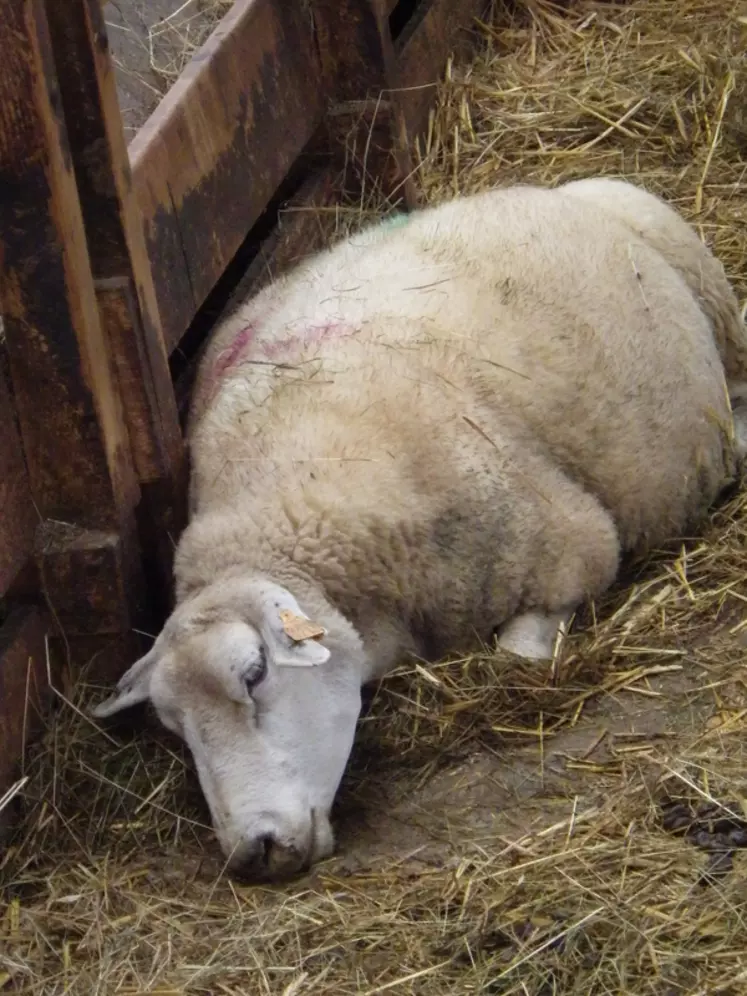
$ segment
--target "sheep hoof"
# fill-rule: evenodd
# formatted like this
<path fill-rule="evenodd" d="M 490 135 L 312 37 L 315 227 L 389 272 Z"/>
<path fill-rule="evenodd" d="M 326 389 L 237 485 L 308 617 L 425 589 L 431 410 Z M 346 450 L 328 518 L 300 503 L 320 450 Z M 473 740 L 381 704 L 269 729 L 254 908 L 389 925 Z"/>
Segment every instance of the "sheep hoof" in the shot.
<path fill-rule="evenodd" d="M 508 622 L 499 635 L 497 642 L 498 647 L 524 658 L 533 660 L 552 659 L 554 655 L 555 643 L 560 627 L 566 624 L 570 618 L 570 613 L 551 613 L 529 612 L 516 616 Z"/>

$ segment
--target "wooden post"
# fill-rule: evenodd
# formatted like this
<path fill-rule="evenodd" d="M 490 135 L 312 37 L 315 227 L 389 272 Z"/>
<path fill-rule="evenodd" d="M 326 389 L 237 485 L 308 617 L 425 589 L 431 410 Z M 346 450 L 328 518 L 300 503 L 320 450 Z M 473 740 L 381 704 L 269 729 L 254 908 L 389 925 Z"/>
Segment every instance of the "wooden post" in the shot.
<path fill-rule="evenodd" d="M 82 510 L 93 527 L 118 528 L 137 498 L 137 484 L 129 456 L 129 441 L 115 382 L 115 374 L 101 328 L 72 161 L 43 5 L 31 0 L 0 0 L 0 182 L 1 298 L 12 381 L 34 499 L 42 516 L 75 520 Z"/>
<path fill-rule="evenodd" d="M 118 243 L 126 222 L 99 229 L 107 235 L 91 235 L 100 219 L 90 216 L 91 229 L 87 234 L 77 181 L 86 189 L 86 176 L 92 177 L 99 203 L 112 203 L 112 180 L 103 163 L 113 147 L 103 137 L 86 165 L 86 146 L 71 144 L 45 5 L 37 0 L 0 0 L 0 310 L 4 318 L 9 365 L 32 497 L 41 522 L 36 539 L 42 583 L 51 608 L 75 655 L 75 638 L 81 636 L 87 649 L 94 648 L 89 637 L 110 637 L 123 649 L 147 602 L 134 512 L 140 498 L 139 478 L 146 467 L 146 447 L 136 453 L 122 400 L 116 352 L 102 323 L 88 241 L 102 257 L 110 251 L 120 265 L 124 256 Z M 169 435 L 164 432 L 165 448 L 151 447 L 152 468 L 168 468 Z M 77 18 L 80 0 L 66 0 L 65 17 Z M 134 269 L 137 302 L 147 300 Z"/>
<path fill-rule="evenodd" d="M 155 292 L 149 264 L 140 212 L 132 193 L 132 179 L 100 0 L 45 0 L 59 85 L 101 316 L 115 360 L 135 464 L 141 483 L 177 476 L 182 464 L 182 442 Z"/>
<path fill-rule="evenodd" d="M 364 189 L 376 183 L 381 185 L 383 192 L 394 200 L 402 200 L 407 209 L 415 208 L 418 202 L 406 122 L 402 107 L 397 63 L 388 22 L 388 10 L 385 0 L 314 0 L 312 15 L 325 77 L 330 80 L 336 100 L 328 112 L 332 141 L 342 143 L 354 160 L 348 162 L 357 174 L 357 183 Z"/>
<path fill-rule="evenodd" d="M 0 797 L 21 773 L 19 762 L 23 759 L 24 748 L 31 736 L 39 732 L 48 694 L 47 663 L 45 641 L 47 622 L 44 613 L 32 606 L 22 606 L 11 611 L 7 618 L 0 620 L 0 703 L 2 710 L 0 728 Z M 4 844 L 4 834 L 11 824 L 9 811 L 0 810 L 0 847 Z"/>
<path fill-rule="evenodd" d="M 403 25 L 395 44 L 399 84 L 401 88 L 401 105 L 411 140 L 427 131 L 429 118 L 433 111 L 433 104 L 446 62 L 450 54 L 458 60 L 472 49 L 474 42 L 474 30 L 477 20 L 484 16 L 490 6 L 489 0 L 418 0 L 410 21 Z M 391 0 L 385 0 L 392 7 Z"/>
<path fill-rule="evenodd" d="M 168 612 L 174 542 L 185 522 L 186 466 L 177 410 L 139 205 L 136 200 L 100 0 L 46 0 L 47 16 L 94 281 L 104 335 L 113 357 L 135 469 L 142 487 L 142 504 L 139 517 L 146 565 L 154 583 L 154 594 L 161 594 L 159 613 Z"/>
<path fill-rule="evenodd" d="M 6 592 L 29 558 L 33 545 L 37 518 L 31 498 L 21 442 L 16 428 L 12 403 L 6 371 L 6 358 L 0 351 L 0 600 Z"/>

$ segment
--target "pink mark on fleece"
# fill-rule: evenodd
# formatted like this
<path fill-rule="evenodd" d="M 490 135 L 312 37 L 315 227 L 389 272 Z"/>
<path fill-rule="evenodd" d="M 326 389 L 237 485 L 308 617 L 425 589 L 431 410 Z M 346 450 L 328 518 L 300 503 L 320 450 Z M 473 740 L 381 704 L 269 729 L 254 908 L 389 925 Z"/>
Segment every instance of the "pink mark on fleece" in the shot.
<path fill-rule="evenodd" d="M 329 339 L 342 338 L 354 334 L 354 329 L 339 322 L 330 321 L 317 325 L 311 325 L 299 333 L 294 333 L 284 338 L 269 342 L 257 343 L 256 358 L 270 362 L 276 361 L 285 354 L 314 343 L 319 343 Z M 241 329 L 233 340 L 219 355 L 215 362 L 210 380 L 210 394 L 213 395 L 228 371 L 243 360 L 253 343 L 258 331 L 257 325 L 253 323 Z"/>
<path fill-rule="evenodd" d="M 228 370 L 238 362 L 242 355 L 251 343 L 256 333 L 256 327 L 253 323 L 240 330 L 231 344 L 219 354 L 213 369 L 213 380 L 216 384 L 225 374 Z"/>
<path fill-rule="evenodd" d="M 267 359 L 272 360 L 296 348 L 302 348 L 308 345 L 322 342 L 329 339 L 340 338 L 354 334 L 352 329 L 338 322 L 329 321 L 322 324 L 309 326 L 300 333 L 291 334 L 286 338 L 261 344 L 260 349 L 262 353 Z"/>

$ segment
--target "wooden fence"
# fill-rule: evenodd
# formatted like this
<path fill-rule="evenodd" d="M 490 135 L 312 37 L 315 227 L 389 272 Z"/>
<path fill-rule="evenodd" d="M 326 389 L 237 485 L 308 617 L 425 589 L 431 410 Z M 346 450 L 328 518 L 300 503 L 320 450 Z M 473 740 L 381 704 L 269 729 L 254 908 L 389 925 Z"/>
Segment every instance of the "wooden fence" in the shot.
<path fill-rule="evenodd" d="M 25 745 L 40 725 L 52 686 L 66 695 L 77 669 L 93 661 L 93 674 L 111 680 L 141 650 L 139 632 L 157 629 L 169 607 L 171 552 L 183 524 L 186 471 L 178 404 L 189 382 L 189 364 L 206 325 L 194 320 L 232 265 L 249 266 L 246 287 L 318 245 L 313 211 L 293 211 L 278 225 L 279 203 L 302 209 L 331 202 L 345 148 L 366 149 L 357 162 L 410 208 L 416 204 L 409 150 L 426 125 L 437 81 L 449 53 L 469 43 L 468 29 L 486 0 L 237 0 L 128 147 L 125 142 L 100 0 L 0 0 L 0 303 L 5 339 L 0 345 L 0 794 L 17 776 Z"/>

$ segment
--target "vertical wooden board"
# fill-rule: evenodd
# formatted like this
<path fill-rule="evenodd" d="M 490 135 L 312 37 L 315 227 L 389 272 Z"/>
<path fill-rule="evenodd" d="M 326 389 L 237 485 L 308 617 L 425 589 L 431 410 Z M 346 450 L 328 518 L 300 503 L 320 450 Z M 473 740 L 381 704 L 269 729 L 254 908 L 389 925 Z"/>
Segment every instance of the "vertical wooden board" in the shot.
<path fill-rule="evenodd" d="M 125 554 L 123 541 L 118 534 L 82 529 L 68 524 L 48 521 L 40 528 L 37 541 L 39 555 L 42 561 L 42 581 L 46 589 L 55 592 L 54 603 L 55 621 L 66 637 L 89 636 L 126 632 L 129 628 L 129 621 L 127 592 L 123 590 L 123 578 L 128 574 L 123 562 Z"/>
<path fill-rule="evenodd" d="M 0 191 L 0 309 L 3 313 L 10 368 L 32 492 L 41 515 L 73 520 L 104 528 L 118 524 L 129 512 L 137 499 L 137 487 L 130 463 L 129 443 L 110 358 L 102 335 L 75 180 L 43 5 L 33 0 L 0 0 Z"/>
<path fill-rule="evenodd" d="M 131 174 L 105 25 L 98 0 L 46 0 L 55 60 L 94 277 L 107 340 L 118 358 L 118 372 L 125 365 L 130 376 L 119 380 L 135 463 L 141 482 L 178 475 L 183 453 L 176 408 L 139 208 L 132 192 Z"/>
<path fill-rule="evenodd" d="M 42 540 L 44 529 L 37 530 L 34 548 L 43 590 L 52 608 L 78 598 L 111 620 L 116 614 L 117 637 L 124 640 L 141 608 L 144 594 L 134 512 L 140 493 L 111 352 L 102 329 L 75 174 L 43 0 L 0 0 L 0 191 L 0 310 L 3 314 L 15 408 L 20 426 L 31 493 L 42 523 L 70 524 L 88 535 L 116 536 L 114 555 L 104 542 L 101 555 L 79 556 L 72 545 L 49 551 Z M 79 664 L 73 640 L 68 641 L 72 662 Z"/>
<path fill-rule="evenodd" d="M 141 482 L 148 482 L 171 476 L 173 463 L 159 427 L 157 404 L 149 387 L 147 374 L 149 362 L 138 319 L 138 306 L 134 296 L 132 280 L 125 276 L 95 281 L 100 316 L 111 351 L 123 402 L 134 463 Z M 173 388 L 169 378 L 168 386 L 173 404 Z M 174 405 L 174 419 L 178 429 L 178 416 Z"/>
<path fill-rule="evenodd" d="M 322 120 L 327 96 L 317 56 L 311 16 L 304 4 L 280 3 L 275 0 L 239 0 L 197 54 L 130 145 L 134 188 L 145 219 L 147 240 L 167 347 L 172 352 L 197 311 Z"/>
<path fill-rule="evenodd" d="M 20 773 L 20 763 L 25 745 L 39 730 L 49 688 L 47 674 L 46 643 L 47 629 L 45 616 L 35 606 L 14 609 L 0 627 L 0 794 L 9 787 Z"/>
<path fill-rule="evenodd" d="M 371 96 L 379 97 L 388 85 L 388 59 L 391 42 L 385 21 L 386 17 L 376 0 L 317 0 L 311 8 L 324 76 L 332 83 L 334 102 L 359 101 Z"/>
<path fill-rule="evenodd" d="M 316 0 L 312 9 L 316 35 L 325 78 L 329 78 L 334 94 L 334 103 L 328 120 L 332 145 L 346 150 L 345 163 L 358 176 L 354 179 L 346 169 L 345 186 L 378 187 L 394 203 L 403 200 L 408 208 L 415 208 L 419 200 L 412 176 L 413 168 L 404 113 L 401 105 L 398 70 L 386 12 L 380 0 Z"/>
<path fill-rule="evenodd" d="M 422 0 L 414 14 L 411 25 L 406 26 L 396 46 L 402 102 L 410 138 L 422 133 L 427 123 L 429 111 L 433 105 L 446 62 L 451 53 L 461 54 L 469 49 L 469 32 L 475 21 L 488 7 L 486 0 Z"/>
<path fill-rule="evenodd" d="M 6 592 L 10 584 L 32 554 L 37 517 L 31 498 L 21 444 L 16 427 L 12 404 L 3 364 L 0 357 L 0 597 Z"/>

